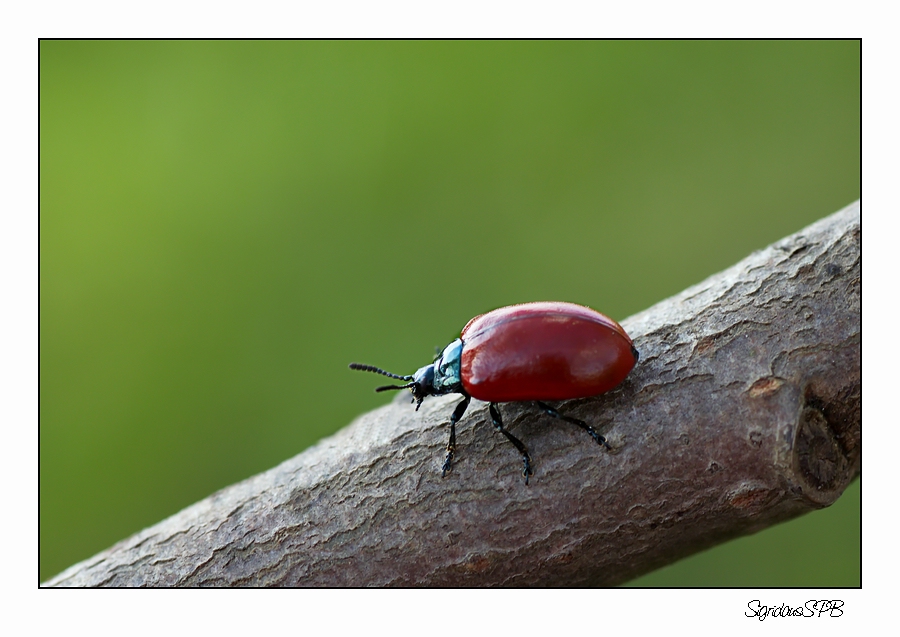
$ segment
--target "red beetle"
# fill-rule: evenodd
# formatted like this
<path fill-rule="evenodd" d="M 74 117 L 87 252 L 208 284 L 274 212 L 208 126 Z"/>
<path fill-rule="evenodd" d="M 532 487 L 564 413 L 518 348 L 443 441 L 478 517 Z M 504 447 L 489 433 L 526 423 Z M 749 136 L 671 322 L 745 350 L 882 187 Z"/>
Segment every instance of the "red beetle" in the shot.
<path fill-rule="evenodd" d="M 637 362 L 639 356 L 629 336 L 617 322 L 590 308 L 566 302 L 536 302 L 500 308 L 474 318 L 464 327 L 460 337 L 445 347 L 434 363 L 421 368 L 413 375 L 400 376 L 372 366 L 352 363 L 349 368 L 382 374 L 409 383 L 379 387 L 376 391 L 410 389 L 418 408 L 425 396 L 458 393 L 463 396 L 450 418 L 450 438 L 441 475 L 450 470 L 455 451 L 456 424 L 463 415 L 472 397 L 488 402 L 493 424 L 522 454 L 526 485 L 532 472 L 531 460 L 525 445 L 504 428 L 497 402 L 534 401 L 544 413 L 582 427 L 600 444 L 609 449 L 608 441 L 585 422 L 562 414 L 542 401 L 589 397 L 609 391 L 622 382 Z"/>

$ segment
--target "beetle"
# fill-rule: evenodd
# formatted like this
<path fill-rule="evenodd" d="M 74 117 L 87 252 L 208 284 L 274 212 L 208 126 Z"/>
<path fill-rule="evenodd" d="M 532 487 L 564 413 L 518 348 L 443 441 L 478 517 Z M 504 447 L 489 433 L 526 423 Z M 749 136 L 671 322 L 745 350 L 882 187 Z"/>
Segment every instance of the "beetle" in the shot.
<path fill-rule="evenodd" d="M 463 396 L 450 417 L 450 437 L 441 476 L 450 471 L 456 448 L 456 424 L 463 417 L 472 397 L 487 402 L 494 427 L 514 445 L 522 457 L 526 485 L 533 474 L 531 458 L 525 445 L 504 428 L 498 402 L 533 401 L 545 414 L 581 427 L 599 444 L 610 450 L 607 440 L 584 421 L 560 413 L 545 402 L 590 397 L 610 391 L 625 379 L 639 359 L 639 354 L 630 337 L 616 321 L 588 307 L 565 302 L 534 302 L 499 308 L 471 319 L 463 329 L 459 337 L 444 348 L 433 363 L 422 367 L 414 375 L 398 375 L 370 365 L 350 363 L 350 369 L 376 373 L 406 382 L 402 385 L 389 385 L 376 388 L 375 392 L 409 389 L 418 410 L 425 396 L 457 393 Z"/>

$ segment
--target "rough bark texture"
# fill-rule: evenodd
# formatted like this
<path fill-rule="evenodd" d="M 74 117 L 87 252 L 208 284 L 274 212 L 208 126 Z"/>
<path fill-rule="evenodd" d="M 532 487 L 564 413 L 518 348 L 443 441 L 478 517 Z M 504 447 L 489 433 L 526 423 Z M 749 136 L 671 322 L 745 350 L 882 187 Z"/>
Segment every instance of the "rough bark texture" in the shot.
<path fill-rule="evenodd" d="M 614 450 L 607 453 L 578 428 L 552 419 L 521 403 L 501 407 L 507 426 L 529 446 L 536 470 L 529 487 L 523 483 L 519 455 L 491 425 L 486 404 L 475 401 L 461 423 L 454 470 L 441 480 L 448 417 L 459 397 L 428 399 L 416 413 L 405 396 L 360 418 L 346 428 L 272 470 L 225 489 L 58 575 L 47 584 L 67 586 L 574 586 L 618 584 L 707 547 L 833 503 L 861 469 L 860 211 L 858 202 L 693 287 L 623 322 L 642 358 L 625 383 L 607 395 L 564 403 L 564 412 L 601 426 Z"/>

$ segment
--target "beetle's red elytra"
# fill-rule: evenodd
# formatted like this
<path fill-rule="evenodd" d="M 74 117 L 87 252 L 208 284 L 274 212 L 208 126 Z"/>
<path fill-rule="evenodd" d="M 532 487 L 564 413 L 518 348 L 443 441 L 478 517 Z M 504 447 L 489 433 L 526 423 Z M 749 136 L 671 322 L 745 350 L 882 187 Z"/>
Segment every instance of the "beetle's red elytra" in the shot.
<path fill-rule="evenodd" d="M 543 401 L 589 397 L 607 392 L 619 385 L 631 371 L 640 356 L 631 339 L 617 322 L 591 308 L 566 302 L 535 302 L 499 308 L 474 318 L 463 328 L 460 338 L 447 345 L 434 363 L 422 367 L 413 375 L 397 375 L 373 366 L 352 363 L 349 368 L 377 373 L 408 382 L 404 385 L 379 386 L 376 391 L 411 389 L 417 410 L 425 396 L 458 393 L 463 396 L 450 418 L 450 440 L 442 470 L 444 476 L 450 470 L 455 452 L 455 425 L 464 413 L 472 397 L 488 402 L 493 424 L 519 451 L 523 460 L 526 485 L 532 473 L 531 458 L 524 444 L 504 428 L 497 403 L 517 401 L 533 401 L 547 414 L 584 428 L 599 444 L 609 448 L 605 438 L 583 421 L 561 414 Z"/>
<path fill-rule="evenodd" d="M 632 341 L 618 323 L 594 310 L 570 303 L 556 302 L 539 302 L 501 308 L 472 319 L 462 331 L 461 377 L 464 388 L 469 395 L 480 400 L 498 402 L 537 400 L 564 400 L 597 395 L 611 390 L 623 381 L 635 364 Z"/>

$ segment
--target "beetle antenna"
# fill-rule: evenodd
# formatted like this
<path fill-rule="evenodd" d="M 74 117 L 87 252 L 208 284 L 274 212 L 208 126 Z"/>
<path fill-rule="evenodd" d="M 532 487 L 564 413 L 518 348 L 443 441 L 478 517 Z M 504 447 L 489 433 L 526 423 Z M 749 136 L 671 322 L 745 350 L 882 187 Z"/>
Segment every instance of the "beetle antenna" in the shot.
<path fill-rule="evenodd" d="M 396 385 L 392 385 L 379 387 L 374 390 L 377 392 L 381 392 L 389 390 L 399 390 L 411 388 L 415 386 L 416 382 L 411 382 L 407 384 L 400 386 Z"/>
<path fill-rule="evenodd" d="M 376 373 L 396 379 L 406 381 L 411 381 L 414 377 L 410 375 L 397 375 L 371 365 L 367 365 L 356 363 L 351 363 L 349 366 L 350 369 L 371 372 Z"/>

